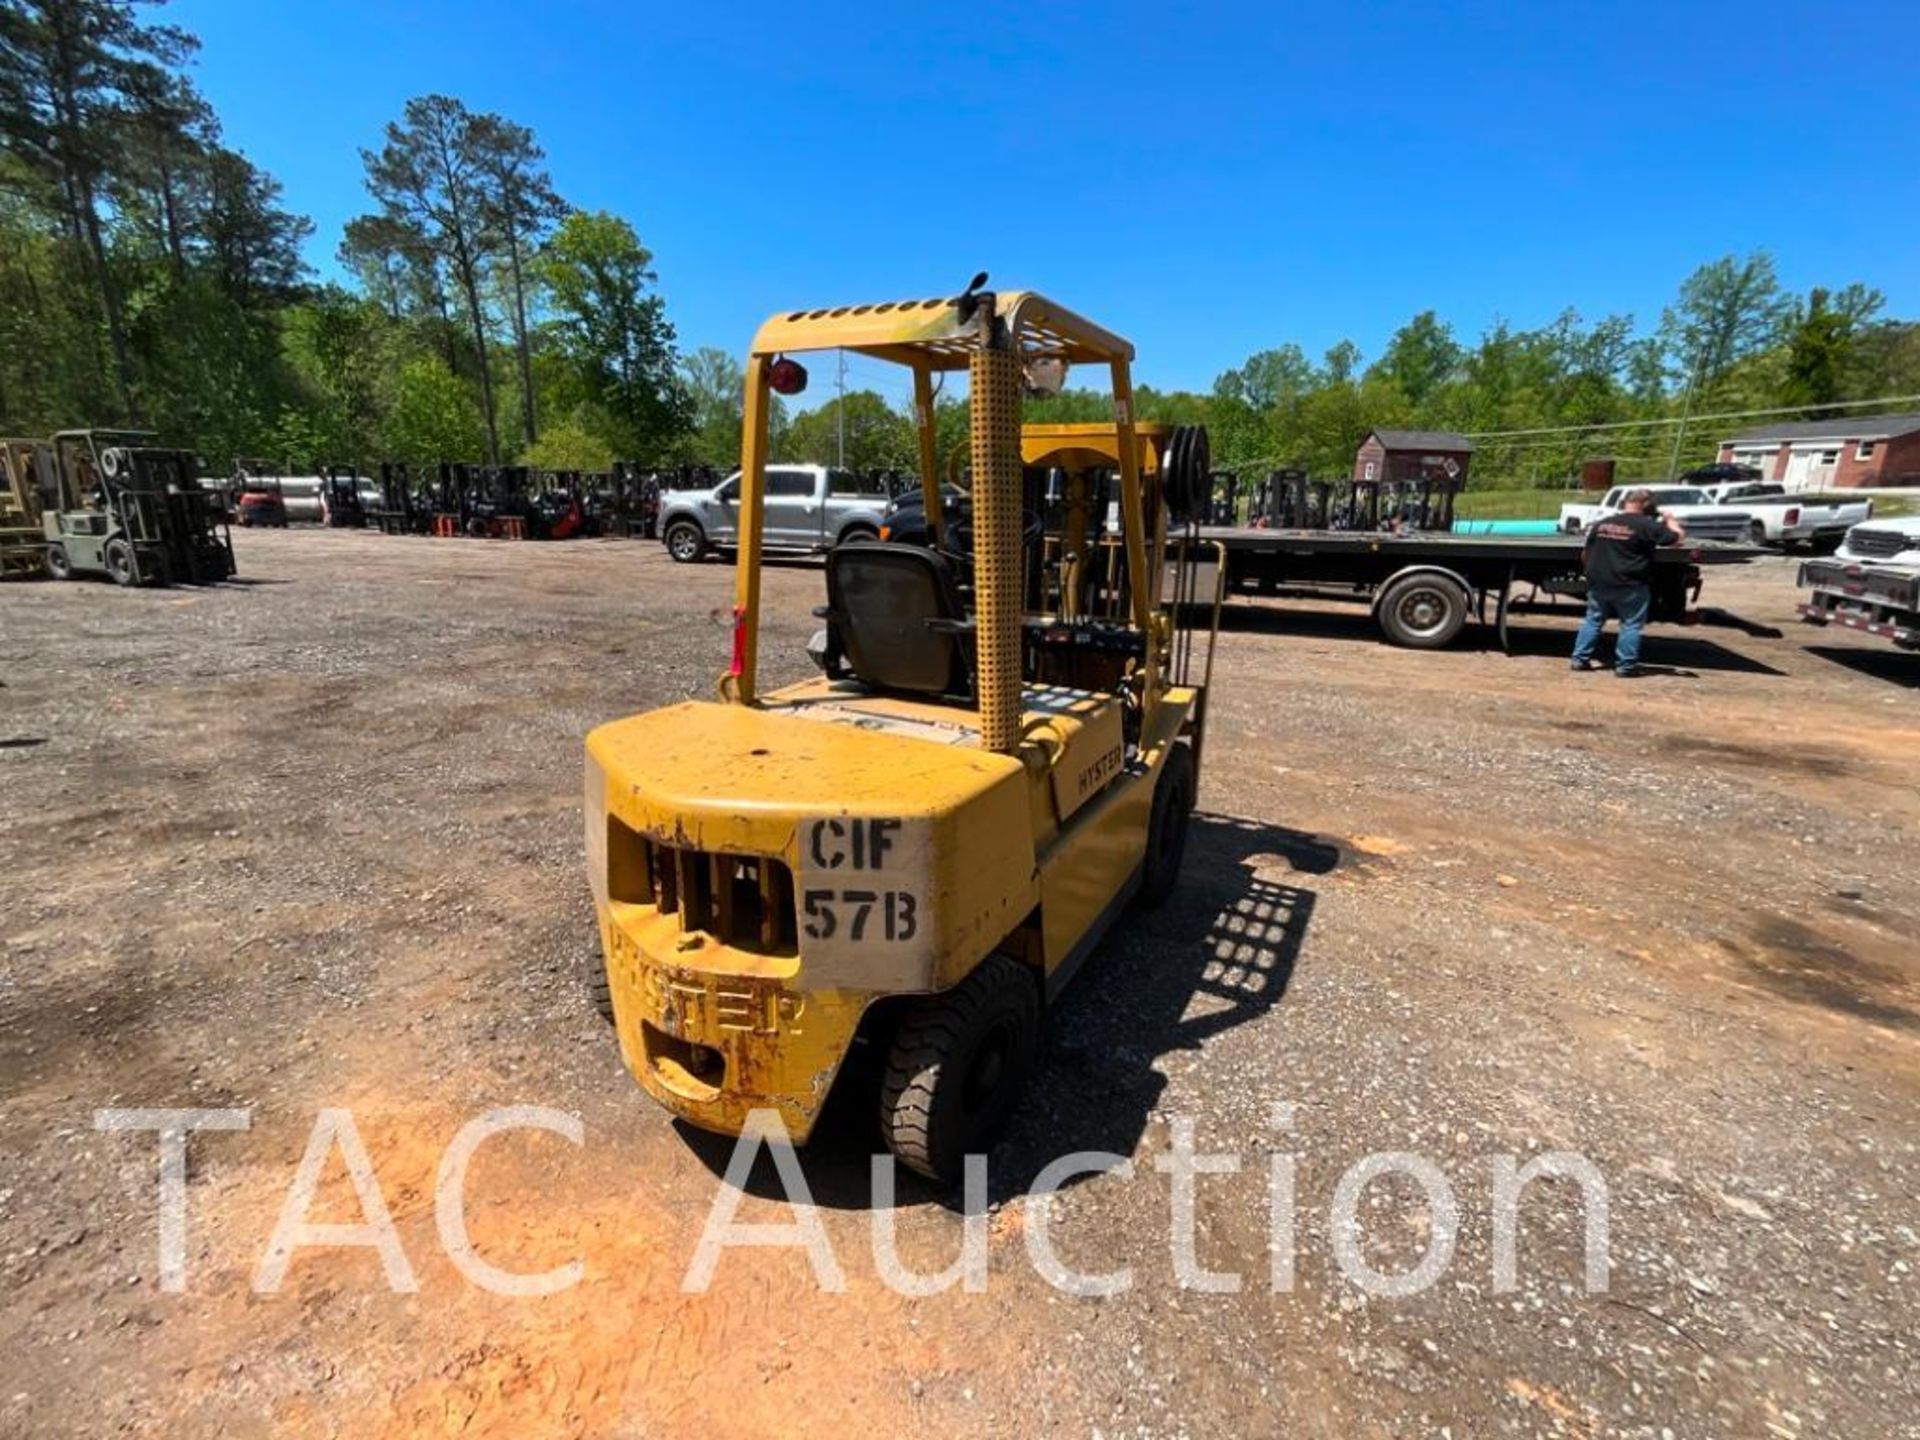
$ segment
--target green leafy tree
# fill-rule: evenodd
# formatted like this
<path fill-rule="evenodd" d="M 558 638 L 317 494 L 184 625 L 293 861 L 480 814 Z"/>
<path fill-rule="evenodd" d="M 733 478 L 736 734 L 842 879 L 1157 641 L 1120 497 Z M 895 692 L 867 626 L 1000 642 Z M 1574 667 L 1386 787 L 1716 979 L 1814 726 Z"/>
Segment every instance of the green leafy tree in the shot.
<path fill-rule="evenodd" d="M 108 226 L 101 203 L 111 184 L 111 170 L 140 97 L 156 90 L 155 73 L 184 63 L 196 43 L 181 30 L 141 23 L 138 5 L 127 0 L 10 0 L 0 7 L 0 144 L 40 181 L 59 214 L 62 230 L 83 260 L 77 270 L 94 299 L 108 338 L 120 411 L 130 420 L 138 420 L 137 377 L 120 282 L 110 261 Z"/>
<path fill-rule="evenodd" d="M 1837 294 L 1816 286 L 1794 316 L 1787 341 L 1785 403 L 1806 406 L 1809 418 L 1835 412 L 1823 408 L 1845 397 L 1855 369 L 1855 348 L 1864 329 L 1884 304 L 1884 296 L 1861 285 L 1850 285 Z"/>
<path fill-rule="evenodd" d="M 785 460 L 833 465 L 841 463 L 841 443 L 844 432 L 844 464 L 851 469 L 886 468 L 918 470 L 917 442 L 912 421 L 873 390 L 855 390 L 793 417 L 776 454 Z"/>
<path fill-rule="evenodd" d="M 523 440 L 531 445 L 537 437 L 536 392 L 532 370 L 532 344 L 529 318 L 530 258 L 545 235 L 569 210 L 556 191 L 544 164 L 546 154 L 535 142 L 532 130 L 493 114 L 483 114 L 472 120 L 469 141 L 486 184 L 481 205 L 485 221 L 505 257 L 505 274 L 520 396 Z"/>
<path fill-rule="evenodd" d="M 729 353 L 716 347 L 703 347 L 686 356 L 680 361 L 680 379 L 689 404 L 690 430 L 686 441 L 687 459 L 709 464 L 728 465 L 736 463 L 740 455 L 744 409 L 744 369 Z"/>
<path fill-rule="evenodd" d="M 1741 260 L 1729 255 L 1700 267 L 1682 284 L 1677 302 L 1664 313 L 1662 328 L 1668 345 L 1683 378 L 1709 393 L 1739 361 L 1778 344 L 1793 313 L 1793 301 L 1781 291 L 1772 259 L 1766 252 L 1757 252 Z"/>
<path fill-rule="evenodd" d="M 500 451 L 487 314 L 482 302 L 483 274 L 492 257 L 495 238 L 491 225 L 489 176 L 474 117 L 461 101 L 437 93 L 407 101 L 400 121 L 388 123 L 380 151 L 362 150 L 368 189 L 385 219 L 444 264 L 462 303 L 479 390 L 487 460 L 498 464 Z"/>
<path fill-rule="evenodd" d="M 477 455 L 487 438 L 484 418 L 475 403 L 473 392 L 433 358 L 422 356 L 406 362 L 397 373 L 383 430 L 384 448 L 389 456 L 422 464 Z"/>
<path fill-rule="evenodd" d="M 674 335 L 662 298 L 652 290 L 657 280 L 650 255 L 629 223 L 609 213 L 575 211 L 562 222 L 537 259 L 538 274 L 549 292 L 557 348 L 577 367 L 595 401 L 613 423 L 611 439 L 622 454 L 636 459 L 668 454 L 691 425 L 691 402 L 677 375 Z"/>
<path fill-rule="evenodd" d="M 1380 359 L 1370 368 L 1369 375 L 1392 382 L 1404 399 L 1416 408 L 1426 403 L 1444 383 L 1453 377 L 1464 357 L 1460 346 L 1455 342 L 1450 327 L 1440 321 L 1431 309 L 1418 314 L 1391 337 Z"/>
<path fill-rule="evenodd" d="M 617 457 L 613 447 L 604 436 L 604 422 L 596 423 L 598 418 L 583 410 L 547 426 L 540 438 L 520 453 L 520 463 L 542 470 L 572 470 L 600 472 L 609 470 Z"/>

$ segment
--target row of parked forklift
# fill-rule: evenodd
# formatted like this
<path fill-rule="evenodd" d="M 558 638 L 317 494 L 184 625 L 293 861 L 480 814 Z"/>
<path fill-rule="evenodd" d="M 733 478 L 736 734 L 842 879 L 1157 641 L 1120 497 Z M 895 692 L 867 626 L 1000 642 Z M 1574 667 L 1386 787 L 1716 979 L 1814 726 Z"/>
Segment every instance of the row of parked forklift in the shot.
<path fill-rule="evenodd" d="M 218 582 L 236 573 L 225 511 L 199 484 L 199 460 L 192 452 L 164 448 L 150 432 L 94 429 L 60 432 L 50 440 L 7 438 L 0 445 L 0 575 L 50 574 L 58 580 L 100 574 L 123 586 Z"/>

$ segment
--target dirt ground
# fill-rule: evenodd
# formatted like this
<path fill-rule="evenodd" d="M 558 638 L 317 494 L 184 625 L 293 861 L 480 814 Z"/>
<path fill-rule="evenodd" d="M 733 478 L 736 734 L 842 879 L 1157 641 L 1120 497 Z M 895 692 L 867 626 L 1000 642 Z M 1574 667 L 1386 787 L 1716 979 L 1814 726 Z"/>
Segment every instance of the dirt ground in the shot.
<path fill-rule="evenodd" d="M 1038 1085 L 993 1161 L 987 1288 L 909 1299 L 881 1284 L 872 1250 L 872 1094 L 845 1082 L 802 1166 L 846 1282 L 824 1291 L 800 1250 L 727 1251 L 706 1294 L 681 1289 L 730 1147 L 675 1126 L 631 1082 L 577 982 L 593 934 L 579 826 L 581 737 L 600 720 L 709 690 L 727 655 L 728 569 L 673 567 L 655 545 L 604 541 L 546 546 L 295 532 L 237 537 L 242 582 L 201 593 L 33 583 L 0 589 L 0 1434 L 753 1436 L 779 1428 L 869 1435 L 1919 1435 L 1920 938 L 1917 658 L 1796 625 L 1790 560 L 1712 575 L 1706 600 L 1781 633 L 1655 630 L 1644 681 L 1567 673 L 1568 621 L 1524 618 L 1513 657 L 1477 645 L 1426 655 L 1377 646 L 1359 611 L 1236 601 L 1220 645 L 1211 738 L 1183 889 L 1166 909 L 1127 919 L 1052 1014 Z M 274 1292 L 252 1282 L 319 1115 L 349 1110 L 418 1288 L 395 1294 L 367 1248 L 302 1250 Z M 495 1105 L 547 1105 L 580 1117 L 584 1143 L 523 1131 L 481 1147 L 464 1191 L 474 1247 L 515 1272 L 581 1262 L 580 1282 L 545 1298 L 500 1297 L 463 1280 L 435 1229 L 434 1175 L 460 1126 Z M 95 1111 L 118 1106 L 241 1108 L 251 1128 L 191 1140 L 185 1293 L 158 1289 L 156 1139 L 95 1129 Z M 1376 1152 L 1412 1152 L 1444 1175 L 1460 1215 L 1452 1262 L 1417 1295 L 1370 1297 L 1341 1255 L 1398 1274 L 1426 1253 L 1435 1214 L 1409 1179 L 1387 1176 L 1360 1192 L 1357 1232 L 1333 1219 L 1342 1174 Z M 1558 1151 L 1582 1155 L 1604 1179 L 1610 1270 L 1594 1290 L 1582 1264 L 1587 1207 L 1571 1181 L 1539 1180 L 1524 1195 L 1516 1285 L 1495 1283 L 1493 1165 Z M 1243 1280 L 1235 1294 L 1180 1288 L 1169 1252 L 1170 1181 L 1154 1167 L 1181 1121 L 1242 1168 L 1197 1182 L 1197 1259 Z M 904 1181 L 890 1219 L 909 1262 L 934 1271 L 959 1249 L 959 1200 Z M 797 678 L 820 571 L 797 563 L 769 574 L 768 666 Z M 1061 1259 L 1084 1273 L 1132 1266 L 1131 1286 L 1104 1299 L 1058 1292 L 1036 1273 L 1027 1245 L 1044 1214 Z M 1131 1156 L 1133 1170 L 1081 1178 L 1044 1205 L 1025 1196 L 1042 1165 L 1075 1148 Z M 361 1219 L 343 1159 L 332 1157 L 312 1219 Z M 774 1167 L 762 1162 L 740 1218 L 786 1220 Z M 1272 1173 L 1294 1176 L 1291 1246 L 1269 1203 Z"/>

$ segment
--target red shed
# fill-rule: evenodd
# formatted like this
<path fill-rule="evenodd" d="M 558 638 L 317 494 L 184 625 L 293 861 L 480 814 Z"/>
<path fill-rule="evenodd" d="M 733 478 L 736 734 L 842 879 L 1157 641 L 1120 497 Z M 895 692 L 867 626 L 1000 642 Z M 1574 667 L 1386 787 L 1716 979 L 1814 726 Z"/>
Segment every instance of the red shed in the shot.
<path fill-rule="evenodd" d="M 1385 429 L 1373 429 L 1357 451 L 1352 477 L 1356 481 L 1396 481 L 1457 476 L 1464 483 L 1474 446 L 1466 436 L 1455 432 Z"/>

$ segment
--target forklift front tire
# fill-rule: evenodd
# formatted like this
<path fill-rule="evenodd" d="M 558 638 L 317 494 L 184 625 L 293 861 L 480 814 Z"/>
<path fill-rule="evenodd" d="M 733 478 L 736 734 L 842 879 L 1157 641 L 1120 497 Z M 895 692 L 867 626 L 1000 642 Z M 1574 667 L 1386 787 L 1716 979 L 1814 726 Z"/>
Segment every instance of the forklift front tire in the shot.
<path fill-rule="evenodd" d="M 46 567 L 52 578 L 63 581 L 74 579 L 75 573 L 71 561 L 63 545 L 56 542 L 48 545 L 46 555 Z"/>
<path fill-rule="evenodd" d="M 1142 908 L 1154 908 L 1165 902 L 1178 882 L 1186 841 L 1189 819 L 1194 803 L 1194 776 L 1192 752 L 1186 745 L 1175 743 L 1168 754 L 1154 792 L 1139 901 Z"/>
<path fill-rule="evenodd" d="M 918 1002 L 901 1020 L 893 1040 L 880 1097 L 880 1124 L 889 1150 L 909 1168 L 937 1182 L 950 1183 L 962 1177 L 965 1155 L 984 1151 L 1005 1127 L 1031 1070 L 1039 1039 L 1040 999 L 1035 977 L 1015 959 L 998 953 L 987 956 L 957 987 Z"/>
<path fill-rule="evenodd" d="M 132 550 L 124 540 L 116 539 L 109 542 L 105 549 L 104 560 L 106 571 L 114 583 L 121 586 L 132 586 L 136 579 Z"/>
<path fill-rule="evenodd" d="M 703 558 L 707 547 L 705 535 L 698 525 L 687 520 L 669 525 L 665 538 L 666 547 L 672 559 L 679 563 L 694 563 Z"/>

